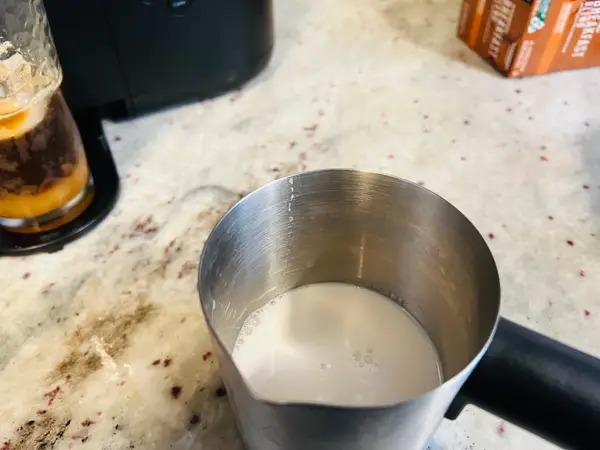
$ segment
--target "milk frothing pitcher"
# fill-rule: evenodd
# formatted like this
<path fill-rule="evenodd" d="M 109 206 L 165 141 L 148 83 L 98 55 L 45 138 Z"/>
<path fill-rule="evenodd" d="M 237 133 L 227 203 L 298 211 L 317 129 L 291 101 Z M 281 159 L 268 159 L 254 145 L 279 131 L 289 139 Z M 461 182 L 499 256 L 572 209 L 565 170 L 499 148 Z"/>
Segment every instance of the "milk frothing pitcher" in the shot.
<path fill-rule="evenodd" d="M 198 279 L 201 304 L 242 439 L 249 450 L 414 450 L 424 448 L 444 416 L 456 416 L 466 401 L 479 404 L 510 419 L 521 400 L 496 399 L 493 393 L 481 392 L 482 383 L 492 390 L 498 365 L 479 374 L 474 385 L 451 404 L 490 346 L 496 346 L 494 357 L 501 367 L 516 350 L 509 342 L 517 334 L 519 345 L 539 344 L 535 355 L 542 364 L 550 357 L 560 367 L 569 366 L 568 375 L 559 381 L 565 389 L 584 383 L 590 398 L 573 406 L 572 414 L 586 416 L 576 424 L 584 438 L 571 437 L 531 418 L 543 412 L 547 401 L 559 407 L 572 393 L 559 390 L 542 399 L 539 408 L 520 418 L 519 424 L 558 442 L 577 448 L 578 439 L 591 439 L 595 430 L 594 421 L 600 417 L 600 375 L 599 361 L 499 318 L 500 286 L 497 268 L 489 248 L 477 229 L 451 204 L 425 188 L 394 177 L 351 170 L 327 170 L 304 173 L 277 180 L 246 196 L 225 214 L 209 236 L 202 254 Z M 427 333 L 439 353 L 444 379 L 442 385 L 410 400 L 363 407 L 273 402 L 252 392 L 231 357 L 235 340 L 247 316 L 275 297 L 295 287 L 321 282 L 345 282 L 378 291 L 410 312 Z M 506 386 L 514 386 L 530 375 L 516 357 L 511 363 L 516 371 L 504 370 Z M 551 375 L 540 383 L 550 391 L 553 381 Z"/>

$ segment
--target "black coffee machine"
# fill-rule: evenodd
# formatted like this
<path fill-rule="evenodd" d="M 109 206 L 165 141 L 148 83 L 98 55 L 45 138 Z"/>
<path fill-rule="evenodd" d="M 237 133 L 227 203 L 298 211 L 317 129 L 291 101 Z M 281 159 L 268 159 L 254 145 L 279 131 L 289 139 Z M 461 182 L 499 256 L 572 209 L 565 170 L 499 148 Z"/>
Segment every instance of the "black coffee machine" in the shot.
<path fill-rule="evenodd" d="M 27 254 L 42 251 L 58 251 L 68 242 L 90 230 L 108 214 L 116 202 L 119 189 L 119 178 L 101 126 L 101 117 L 126 118 L 175 104 L 209 98 L 239 86 L 261 71 L 270 59 L 273 43 L 272 0 L 43 0 L 64 75 L 62 90 L 73 113 L 82 136 L 95 185 L 95 197 L 83 214 L 73 221 L 55 230 L 37 234 L 18 234 L 0 231 L 0 254 Z"/>

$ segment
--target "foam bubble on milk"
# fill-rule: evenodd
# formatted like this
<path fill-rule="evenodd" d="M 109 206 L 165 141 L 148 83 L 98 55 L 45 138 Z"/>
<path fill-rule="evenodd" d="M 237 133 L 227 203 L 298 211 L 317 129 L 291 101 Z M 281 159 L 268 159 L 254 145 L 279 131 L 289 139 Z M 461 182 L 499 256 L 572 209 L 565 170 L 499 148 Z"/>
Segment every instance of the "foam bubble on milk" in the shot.
<path fill-rule="evenodd" d="M 349 406 L 387 404 L 412 398 L 433 389 L 441 383 L 441 367 L 435 347 L 418 322 L 396 303 L 376 292 L 345 283 L 319 283 L 305 286 L 286 292 L 253 312 L 246 318 L 235 343 L 232 356 L 240 371 L 256 395 L 269 400 L 283 402 L 328 403 Z"/>

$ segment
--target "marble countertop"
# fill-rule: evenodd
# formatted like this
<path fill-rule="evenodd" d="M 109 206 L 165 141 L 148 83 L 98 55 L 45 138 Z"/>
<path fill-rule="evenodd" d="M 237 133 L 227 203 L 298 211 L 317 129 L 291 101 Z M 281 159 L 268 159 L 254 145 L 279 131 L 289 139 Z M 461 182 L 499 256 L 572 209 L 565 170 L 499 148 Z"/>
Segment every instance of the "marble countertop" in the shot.
<path fill-rule="evenodd" d="M 503 289 L 502 312 L 506 317 L 600 357 L 600 154 L 596 148 L 600 139 L 600 80 L 596 69 L 518 80 L 502 79 L 454 36 L 459 0 L 322 0 L 276 0 L 276 51 L 268 69 L 243 89 L 211 101 L 180 107 L 127 122 L 104 124 L 124 183 L 122 195 L 114 213 L 91 234 L 55 254 L 0 260 L 0 383 L 0 450 L 49 449 L 172 449 L 233 450 L 242 449 L 219 378 L 196 294 L 196 268 L 203 243 L 216 220 L 240 196 L 277 177 L 305 170 L 333 167 L 349 167 L 385 172 L 423 183 L 461 209 L 487 237 L 499 267 Z M 549 449 L 555 447 L 491 415 L 469 407 L 456 422 L 444 422 L 431 443 L 434 449 Z"/>

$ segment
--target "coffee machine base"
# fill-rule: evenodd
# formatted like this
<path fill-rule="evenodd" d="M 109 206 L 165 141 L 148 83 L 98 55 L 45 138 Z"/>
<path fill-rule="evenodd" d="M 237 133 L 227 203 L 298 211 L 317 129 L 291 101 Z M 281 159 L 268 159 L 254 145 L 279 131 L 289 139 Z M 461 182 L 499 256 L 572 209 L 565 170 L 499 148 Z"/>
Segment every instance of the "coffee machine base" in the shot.
<path fill-rule="evenodd" d="M 53 230 L 35 234 L 23 234 L 10 232 L 0 228 L 0 256 L 19 256 L 43 252 L 52 253 L 60 250 L 68 243 L 90 231 L 106 217 L 114 206 L 118 198 L 120 182 L 116 167 L 102 128 L 100 113 L 94 108 L 74 114 L 75 120 L 81 134 L 87 158 L 94 182 L 94 197 L 83 213 L 72 221 Z"/>

